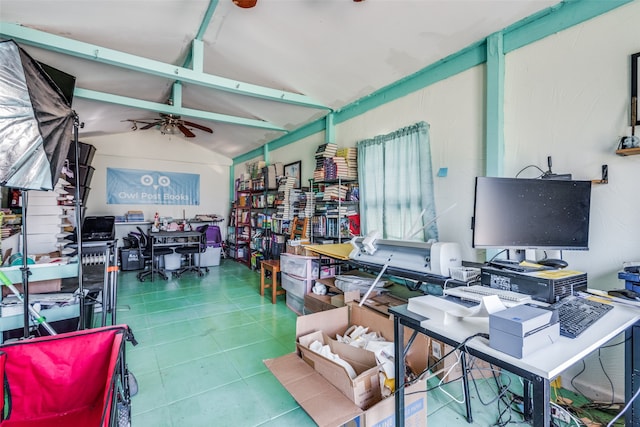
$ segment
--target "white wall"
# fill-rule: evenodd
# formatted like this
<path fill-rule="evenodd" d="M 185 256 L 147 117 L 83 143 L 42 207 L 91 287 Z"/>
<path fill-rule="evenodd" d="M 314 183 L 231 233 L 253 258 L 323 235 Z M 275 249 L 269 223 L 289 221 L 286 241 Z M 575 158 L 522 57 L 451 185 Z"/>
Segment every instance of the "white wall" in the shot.
<path fill-rule="evenodd" d="M 592 192 L 589 251 L 562 253 L 572 268 L 588 272 L 589 287 L 601 289 L 622 288 L 625 283 L 616 277 L 624 261 L 640 260 L 640 228 L 636 217 L 640 202 L 638 191 L 640 156 L 621 157 L 614 154 L 619 137 L 629 135 L 630 71 L 630 55 L 640 51 L 640 42 L 637 37 L 637 23 L 640 18 L 640 2 L 633 2 L 602 16 L 509 54 L 506 61 L 505 114 L 505 170 L 511 175 L 530 162 L 546 167 L 546 157 L 551 154 L 555 173 L 572 173 L 575 179 L 600 179 L 602 164 L 609 166 L 609 184 L 593 185 Z M 596 399 L 607 401 L 611 394 L 610 386 L 598 359 L 598 353 L 586 359 L 586 370 L 575 381 L 583 391 L 591 389 Z M 624 366 L 621 362 L 624 348 L 620 345 L 602 350 L 601 354 L 605 371 L 614 381 L 616 398 L 624 399 Z M 582 365 L 578 364 L 563 375 L 565 386 L 569 386 L 569 379 L 580 372 Z"/>
<path fill-rule="evenodd" d="M 547 156 L 553 156 L 555 173 L 572 173 L 575 179 L 599 179 L 602 164 L 609 165 L 609 185 L 593 185 L 589 252 L 563 252 L 571 268 L 588 272 L 590 287 L 604 289 L 618 288 L 624 285 L 616 276 L 624 261 L 640 260 L 640 228 L 636 216 L 640 216 L 640 156 L 620 157 L 614 154 L 619 136 L 629 135 L 629 55 L 640 51 L 637 26 L 640 21 L 640 2 L 636 1 L 589 21 L 512 52 L 506 56 L 505 79 L 505 176 L 513 176 L 529 163 L 545 169 Z M 201 148 L 194 142 L 150 130 L 81 139 L 97 148 L 93 164 L 94 172 L 86 212 L 90 215 L 122 215 L 129 210 L 142 210 L 148 220 L 156 213 L 177 218 L 206 214 L 229 215 L 229 168 L 231 159 Z M 357 141 L 393 131 L 420 121 L 429 122 L 433 171 L 448 167 L 447 177 L 434 177 L 437 214 L 456 206 L 438 219 L 440 240 L 461 242 L 465 260 L 482 260 L 485 254 L 471 248 L 470 220 L 472 215 L 474 177 L 484 174 L 485 152 L 484 132 L 485 66 L 479 66 L 411 94 L 336 126 L 336 143 L 341 147 L 354 146 Z M 158 205 L 106 205 L 106 171 L 107 167 L 158 170 L 200 174 L 201 205 L 197 206 Z M 288 163 L 302 160 L 302 185 L 313 175 L 315 149 L 326 140 L 323 132 L 269 153 L 270 162 Z M 623 348 L 619 346 L 604 352 L 604 367 L 614 381 L 616 398 L 623 396 L 622 365 L 618 362 Z M 587 359 L 587 370 L 579 379 L 599 391 L 601 400 L 607 400 L 607 383 L 596 356 Z M 239 164 L 234 171 L 235 177 L 246 170 Z M 568 379 L 579 371 L 578 367 L 567 372 Z"/>
<path fill-rule="evenodd" d="M 505 61 L 505 151 L 504 166 L 505 176 L 513 176 L 530 163 L 547 170 L 547 156 L 552 156 L 554 173 L 572 173 L 575 180 L 596 180 L 601 178 L 601 165 L 609 166 L 609 184 L 593 185 L 592 194 L 589 251 L 564 251 L 562 255 L 573 269 L 588 272 L 589 287 L 603 289 L 621 288 L 625 284 L 616 277 L 624 261 L 640 260 L 639 191 L 640 156 L 620 157 L 615 152 L 619 138 L 629 134 L 630 55 L 640 51 L 640 42 L 637 37 L 637 24 L 640 20 L 640 2 L 634 2 L 594 19 L 507 54 Z M 434 174 L 442 167 L 448 167 L 448 175 L 443 178 L 434 177 L 437 213 L 441 213 L 455 203 L 455 208 L 438 219 L 440 239 L 462 243 L 464 260 L 483 260 L 484 254 L 471 248 L 470 219 L 472 215 L 474 177 L 484 174 L 485 154 L 484 131 L 485 67 L 479 66 L 390 103 L 336 126 L 336 141 L 340 147 L 354 146 L 357 141 L 393 131 L 421 120 L 430 124 L 432 162 Z M 324 135 L 318 134 L 271 153 L 270 161 L 291 161 L 295 153 L 303 162 L 303 182 L 311 176 L 311 170 L 304 165 L 312 164 L 315 147 L 324 142 Z M 601 400 L 610 400 L 611 390 L 596 355 L 586 359 L 587 369 L 575 382 Z M 622 345 L 602 351 L 606 373 L 613 379 L 616 399 L 622 399 L 624 391 Z M 565 372 L 564 386 L 571 387 L 568 380 L 580 371 L 580 365 Z M 538 174 L 532 169 L 519 176 L 534 177 Z"/>
<path fill-rule="evenodd" d="M 202 148 L 195 143 L 178 136 L 163 135 L 153 130 L 98 137 L 82 138 L 83 142 L 94 145 L 97 149 L 92 164 L 95 170 L 91 183 L 91 188 L 86 205 L 88 215 L 123 215 L 130 210 L 143 210 L 146 220 L 152 220 L 156 211 L 162 216 L 169 216 L 179 219 L 183 217 L 183 211 L 186 218 L 192 218 L 198 214 L 217 214 L 226 218 L 229 213 L 229 168 L 232 163 L 231 159 Z M 106 204 L 106 171 L 108 167 L 132 169 L 152 170 L 200 174 L 200 205 L 140 205 Z M 226 227 L 220 226 L 223 231 Z"/>

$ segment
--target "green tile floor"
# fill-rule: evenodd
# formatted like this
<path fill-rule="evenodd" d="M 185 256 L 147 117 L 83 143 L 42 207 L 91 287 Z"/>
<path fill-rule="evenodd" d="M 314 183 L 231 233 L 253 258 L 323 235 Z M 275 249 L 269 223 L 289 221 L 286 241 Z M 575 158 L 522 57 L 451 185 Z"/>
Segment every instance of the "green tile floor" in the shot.
<path fill-rule="evenodd" d="M 269 298 L 259 296 L 259 274 L 232 260 L 223 259 L 220 266 L 212 267 L 203 278 L 189 272 L 179 279 L 138 282 L 135 272 L 120 272 L 118 279 L 118 302 L 117 323 L 126 323 L 131 327 L 139 344 L 135 347 L 127 343 L 126 354 L 130 370 L 136 375 L 140 391 L 132 400 L 133 426 L 174 427 L 207 426 L 311 426 L 316 425 L 266 368 L 262 361 L 294 351 L 296 314 L 287 308 L 283 295 L 274 306 Z M 457 403 L 440 389 L 428 393 L 428 426 L 469 425 L 464 417 L 464 405 Z M 506 406 L 495 403 L 484 406 L 496 398 L 496 386 L 493 380 L 480 380 L 478 394 L 472 384 L 473 426 L 495 426 L 499 413 Z M 445 390 L 459 400 L 461 395 L 460 382 L 445 385 Z M 501 419 L 513 421 L 510 425 L 527 425 L 516 422 L 521 419 L 517 414 L 508 412 Z M 428 382 L 430 388 L 434 383 L 433 379 Z"/>

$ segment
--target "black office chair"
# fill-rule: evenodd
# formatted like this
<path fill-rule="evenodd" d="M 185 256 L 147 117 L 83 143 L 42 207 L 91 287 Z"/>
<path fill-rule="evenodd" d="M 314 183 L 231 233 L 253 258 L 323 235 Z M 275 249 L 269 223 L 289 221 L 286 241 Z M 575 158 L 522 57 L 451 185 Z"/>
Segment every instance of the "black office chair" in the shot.
<path fill-rule="evenodd" d="M 168 277 L 164 269 L 160 268 L 160 258 L 161 256 L 173 254 L 173 249 L 163 247 L 153 248 L 153 239 L 139 227 L 137 227 L 139 233 L 131 233 L 137 235 L 140 240 L 140 247 L 143 248 L 142 253 L 145 260 L 145 264 L 149 264 L 147 269 L 137 274 L 138 281 L 144 282 L 146 277 L 153 274 L 157 274 L 164 279 L 168 281 Z M 153 252 L 153 259 L 152 260 L 152 254 Z"/>
<path fill-rule="evenodd" d="M 201 259 L 201 254 L 206 251 L 207 245 L 206 233 L 208 228 L 208 224 L 203 225 L 195 230 L 201 233 L 201 237 L 199 242 L 176 248 L 174 252 L 187 256 L 187 265 L 173 272 L 173 276 L 177 278 L 187 271 L 195 271 L 199 276 L 203 276 L 205 272 L 209 272 L 208 267 L 200 267 Z M 196 264 L 194 259 L 196 254 L 198 254 L 198 263 Z"/>

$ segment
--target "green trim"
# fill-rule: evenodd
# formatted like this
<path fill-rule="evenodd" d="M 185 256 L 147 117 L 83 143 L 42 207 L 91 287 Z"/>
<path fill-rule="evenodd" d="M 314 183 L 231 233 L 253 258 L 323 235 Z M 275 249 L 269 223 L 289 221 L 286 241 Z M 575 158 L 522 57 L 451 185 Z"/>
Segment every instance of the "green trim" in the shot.
<path fill-rule="evenodd" d="M 495 33 L 487 38 L 486 88 L 485 115 L 486 166 L 485 174 L 488 176 L 503 176 L 504 166 L 504 92 L 505 58 L 502 33 Z"/>
<path fill-rule="evenodd" d="M 326 122 L 325 127 L 325 142 L 328 143 L 335 143 L 336 141 L 335 130 L 335 125 L 334 121 L 335 113 L 329 113 L 325 118 Z"/>
<path fill-rule="evenodd" d="M 487 44 L 486 38 L 413 74 L 387 86 L 348 105 L 334 113 L 334 125 L 344 122 L 385 104 L 486 62 Z M 503 53 L 507 53 L 610 11 L 635 0 L 566 0 L 559 4 L 532 15 L 508 27 L 501 31 L 503 40 Z M 279 148 L 298 141 L 311 135 L 308 131 L 318 128 L 317 133 L 324 130 L 327 119 L 323 118 L 295 130 L 269 143 L 274 148 Z M 253 150 L 233 159 L 234 163 L 240 163 L 262 154 L 261 150 Z M 504 81 L 502 76 L 502 87 Z"/>
<path fill-rule="evenodd" d="M 233 163 L 229 168 L 229 199 L 232 203 L 234 198 L 235 192 L 235 166 Z"/>
<path fill-rule="evenodd" d="M 341 123 L 392 101 L 403 97 L 423 88 L 443 80 L 481 64 L 486 61 L 485 41 L 482 41 L 447 57 L 413 74 L 395 82 L 342 108 L 336 112 L 335 123 Z"/>
<path fill-rule="evenodd" d="M 180 105 L 170 105 L 153 102 L 96 91 L 79 88 L 75 88 L 74 93 L 75 97 L 128 106 L 161 113 L 171 114 L 221 122 L 230 123 L 251 127 L 286 132 L 286 129 L 274 124 L 259 120 L 227 115 L 205 111 L 185 108 Z M 177 91 L 182 88 L 180 84 L 174 84 L 173 89 L 173 95 L 180 98 L 181 103 L 181 92 Z"/>
<path fill-rule="evenodd" d="M 508 53 L 522 47 L 569 28 L 587 21 L 635 0 L 566 0 L 562 3 L 533 15 L 509 27 L 504 30 L 504 52 Z"/>
<path fill-rule="evenodd" d="M 248 96 L 313 108 L 325 109 L 329 108 L 304 95 L 256 85 L 210 74 L 134 55 L 108 48 L 63 37 L 11 23 L 0 22 L 0 35 L 8 38 L 12 38 L 17 42 L 72 56 L 161 77 L 225 91 Z"/>

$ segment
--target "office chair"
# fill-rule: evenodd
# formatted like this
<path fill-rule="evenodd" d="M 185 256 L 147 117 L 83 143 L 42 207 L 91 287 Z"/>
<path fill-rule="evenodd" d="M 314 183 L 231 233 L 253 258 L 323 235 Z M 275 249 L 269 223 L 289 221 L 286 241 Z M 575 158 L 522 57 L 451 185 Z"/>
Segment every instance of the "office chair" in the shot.
<path fill-rule="evenodd" d="M 169 255 L 173 253 L 173 249 L 164 247 L 153 248 L 153 240 L 149 234 L 144 232 L 140 227 L 137 227 L 139 233 L 132 233 L 137 235 L 140 240 L 140 247 L 143 248 L 142 253 L 145 260 L 145 264 L 149 263 L 149 268 L 137 274 L 138 281 L 144 282 L 147 276 L 151 275 L 153 281 L 153 274 L 157 274 L 166 280 L 169 280 L 165 270 L 160 268 L 160 256 Z M 152 252 L 154 260 L 152 259 Z"/>
<path fill-rule="evenodd" d="M 207 247 L 207 239 L 206 234 L 208 227 L 208 223 L 202 226 L 197 228 L 196 231 L 200 232 L 201 236 L 199 242 L 195 244 L 189 244 L 175 249 L 176 253 L 187 256 L 187 265 L 173 272 L 173 277 L 177 278 L 187 271 L 195 271 L 199 276 L 203 276 L 204 274 L 203 270 L 208 273 L 209 271 L 208 267 L 200 267 L 201 254 L 205 252 Z M 196 266 L 194 259 L 196 254 L 198 254 L 198 262 Z"/>

